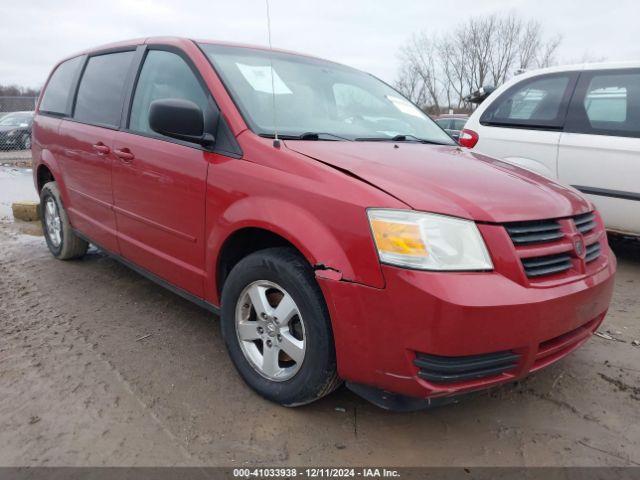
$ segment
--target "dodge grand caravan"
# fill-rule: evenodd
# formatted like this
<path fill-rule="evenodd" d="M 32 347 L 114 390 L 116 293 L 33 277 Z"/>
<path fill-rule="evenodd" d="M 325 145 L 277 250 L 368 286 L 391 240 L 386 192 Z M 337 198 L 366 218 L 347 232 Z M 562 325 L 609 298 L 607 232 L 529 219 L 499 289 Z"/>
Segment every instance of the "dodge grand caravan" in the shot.
<path fill-rule="evenodd" d="M 33 129 L 34 180 L 41 198 L 46 243 L 54 257 L 63 260 L 82 257 L 91 243 L 142 274 L 221 316 L 222 335 L 233 363 L 244 380 L 262 396 L 286 406 L 304 405 L 329 393 L 341 383 L 383 408 L 414 409 L 445 402 L 459 395 L 517 379 L 557 361 L 586 341 L 603 320 L 611 298 L 616 261 L 608 246 L 601 218 L 590 202 L 573 189 L 517 167 L 458 147 L 443 130 L 390 86 L 359 70 L 307 56 L 258 48 L 172 38 L 153 38 L 115 44 L 77 54 L 56 65 L 40 98 Z"/>

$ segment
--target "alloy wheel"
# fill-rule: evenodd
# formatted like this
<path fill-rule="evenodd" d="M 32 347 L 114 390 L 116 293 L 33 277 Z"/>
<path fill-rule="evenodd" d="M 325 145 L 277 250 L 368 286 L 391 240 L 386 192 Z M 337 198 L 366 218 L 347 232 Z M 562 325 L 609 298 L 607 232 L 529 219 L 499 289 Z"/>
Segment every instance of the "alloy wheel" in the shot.
<path fill-rule="evenodd" d="M 240 294 L 235 311 L 235 324 L 237 337 L 244 356 L 255 370 L 268 380 L 280 382 L 290 379 L 298 372 L 304 360 L 306 349 L 306 338 L 303 318 L 293 298 L 281 286 L 269 281 L 261 280 L 249 284 Z"/>
<path fill-rule="evenodd" d="M 44 220 L 48 238 L 54 248 L 58 248 L 60 246 L 62 238 L 62 225 L 58 207 L 55 201 L 52 197 L 48 197 L 45 202 L 44 215 Z"/>

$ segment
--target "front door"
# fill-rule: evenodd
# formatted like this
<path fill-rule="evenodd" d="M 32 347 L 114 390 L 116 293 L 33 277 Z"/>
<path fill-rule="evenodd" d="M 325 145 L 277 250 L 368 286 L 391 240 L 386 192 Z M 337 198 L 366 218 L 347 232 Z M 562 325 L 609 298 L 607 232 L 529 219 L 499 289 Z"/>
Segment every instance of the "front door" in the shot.
<path fill-rule="evenodd" d="M 155 100 L 171 98 L 185 99 L 196 103 L 205 113 L 205 127 L 207 127 L 207 115 L 215 105 L 185 58 L 173 51 L 151 49 L 147 51 L 133 96 L 129 121 L 125 131 L 117 132 L 114 141 L 114 154 L 116 158 L 113 169 L 114 208 L 118 227 L 118 237 L 121 254 L 127 259 L 178 287 L 196 296 L 203 297 L 205 272 L 204 265 L 205 196 L 209 154 L 198 145 L 163 137 L 150 129 L 148 119 L 150 105 Z"/>
<path fill-rule="evenodd" d="M 570 96 L 573 91 L 577 74 L 573 72 L 566 72 L 541 75 L 529 78 L 517 83 L 495 100 L 483 114 L 480 120 L 482 126 L 479 130 L 479 141 L 474 149 L 482 153 L 502 159 L 551 178 L 557 178 L 557 159 L 560 137 Z"/>

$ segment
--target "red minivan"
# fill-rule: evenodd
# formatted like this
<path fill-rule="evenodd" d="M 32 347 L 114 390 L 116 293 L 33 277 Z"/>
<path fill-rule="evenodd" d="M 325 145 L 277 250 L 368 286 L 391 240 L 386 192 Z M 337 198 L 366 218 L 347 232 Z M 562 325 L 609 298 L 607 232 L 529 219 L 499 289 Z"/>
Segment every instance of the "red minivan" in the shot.
<path fill-rule="evenodd" d="M 611 300 L 616 261 L 609 247 L 601 219 L 591 203 L 574 190 L 501 161 L 459 148 L 441 128 L 390 86 L 362 71 L 312 57 L 261 48 L 173 38 L 153 38 L 124 42 L 86 51 L 56 65 L 39 100 L 33 128 L 34 181 L 41 198 L 46 244 L 57 259 L 81 258 L 91 243 L 137 271 L 220 316 L 222 333 L 232 360 L 243 379 L 262 396 L 286 406 L 304 405 L 329 393 L 342 383 L 382 408 L 409 410 L 450 401 L 461 394 L 515 380 L 553 363 L 584 343 L 602 322 Z"/>

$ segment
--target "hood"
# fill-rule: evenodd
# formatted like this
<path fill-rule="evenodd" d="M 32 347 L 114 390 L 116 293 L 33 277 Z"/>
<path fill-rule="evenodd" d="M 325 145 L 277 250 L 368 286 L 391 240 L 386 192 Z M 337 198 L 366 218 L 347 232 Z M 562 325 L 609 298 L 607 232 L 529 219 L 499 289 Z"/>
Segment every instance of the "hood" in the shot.
<path fill-rule="evenodd" d="M 298 141 L 286 140 L 286 145 L 289 149 L 347 172 L 386 192 L 416 210 L 445 214 L 479 221 L 500 223 L 504 222 L 566 217 L 589 211 L 592 207 L 579 193 L 571 188 L 560 185 L 549 179 L 499 160 L 453 146 L 430 145 L 415 143 L 320 141 Z"/>

